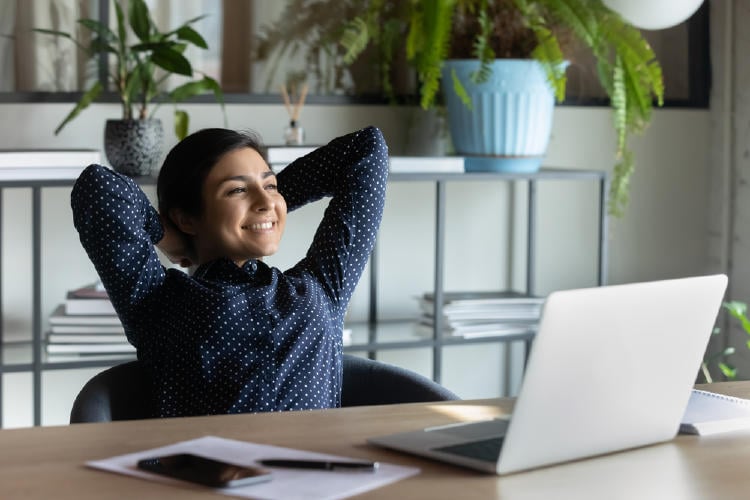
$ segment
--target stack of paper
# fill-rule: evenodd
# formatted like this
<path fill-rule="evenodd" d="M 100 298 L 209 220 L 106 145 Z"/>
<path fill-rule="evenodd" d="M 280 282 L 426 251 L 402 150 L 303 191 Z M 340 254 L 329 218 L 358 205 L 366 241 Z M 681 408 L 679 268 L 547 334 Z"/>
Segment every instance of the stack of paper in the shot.
<path fill-rule="evenodd" d="M 135 354 L 135 348 L 128 342 L 123 327 L 105 290 L 95 284 L 69 291 L 65 303 L 59 305 L 49 317 L 49 329 L 47 333 L 45 347 L 49 361 L 67 361 L 71 359 L 95 356 L 119 356 Z"/>
<path fill-rule="evenodd" d="M 447 292 L 443 294 L 442 321 L 444 335 L 461 336 L 465 338 L 522 334 L 536 331 L 538 324 L 544 299 L 513 291 L 489 291 L 485 292 Z M 426 293 L 418 299 L 423 314 L 417 326 L 417 333 L 431 336 L 434 328 L 434 315 L 435 307 L 433 294 Z"/>
<path fill-rule="evenodd" d="M 744 429 L 750 429 L 750 400 L 701 390 L 693 389 L 691 396 L 680 426 L 680 433 L 706 435 Z"/>

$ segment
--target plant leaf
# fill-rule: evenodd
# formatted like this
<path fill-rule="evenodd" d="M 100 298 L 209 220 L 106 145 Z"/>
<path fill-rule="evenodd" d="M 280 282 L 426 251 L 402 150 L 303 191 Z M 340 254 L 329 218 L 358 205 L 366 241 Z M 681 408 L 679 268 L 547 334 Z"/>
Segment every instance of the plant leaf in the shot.
<path fill-rule="evenodd" d="M 471 97 L 468 94 L 465 88 L 458 77 L 457 73 L 454 68 L 451 72 L 453 87 L 454 91 L 459 98 L 463 103 L 469 110 L 473 110 L 473 105 Z"/>
<path fill-rule="evenodd" d="M 179 52 L 170 48 L 157 46 L 154 49 L 151 55 L 151 61 L 156 65 L 169 72 L 175 73 L 187 76 L 192 76 L 193 73 L 191 63 Z"/>
<path fill-rule="evenodd" d="M 179 102 L 196 95 L 199 95 L 209 90 L 209 87 L 204 80 L 196 80 L 183 84 L 169 92 L 170 99 L 175 102 Z"/>
<path fill-rule="evenodd" d="M 65 118 L 55 130 L 54 133 L 56 135 L 61 131 L 64 126 L 77 116 L 95 100 L 102 92 L 102 85 L 100 81 L 96 81 L 83 95 L 74 108 Z"/>
<path fill-rule="evenodd" d="M 204 75 L 203 81 L 208 88 L 213 91 L 214 96 L 217 101 L 220 105 L 222 110 L 224 125 L 226 128 L 228 125 L 228 116 L 227 118 L 225 103 L 222 89 L 219 83 L 214 79 L 206 75 Z"/>
<path fill-rule="evenodd" d="M 630 178 L 634 169 L 632 153 L 627 150 L 623 150 L 621 160 L 614 166 L 614 174 L 610 185 L 608 205 L 608 212 L 618 217 L 623 215 L 627 206 L 629 199 L 629 184 Z"/>
<path fill-rule="evenodd" d="M 414 61 L 421 80 L 421 105 L 423 109 L 429 109 L 434 103 L 440 85 L 442 61 L 446 59 L 449 52 L 453 16 L 456 0 L 436 0 L 428 4 L 432 8 L 424 8 L 421 17 L 422 24 L 421 28 L 422 32 L 420 51 L 414 54 Z"/>
<path fill-rule="evenodd" d="M 180 140 L 184 139 L 187 136 L 189 128 L 189 118 L 188 113 L 182 110 L 176 109 L 174 115 L 174 130 L 176 137 Z"/>
<path fill-rule="evenodd" d="M 63 37 L 75 41 L 73 37 L 69 34 L 61 31 L 48 29 L 38 28 L 33 28 L 31 31 L 42 34 L 46 34 L 50 35 Z"/>
<path fill-rule="evenodd" d="M 208 46 L 205 40 L 197 31 L 192 28 L 188 26 L 181 26 L 176 32 L 178 39 L 186 41 L 191 43 L 194 45 L 204 49 L 208 49 Z"/>
<path fill-rule="evenodd" d="M 110 42 L 116 39 L 116 35 L 109 28 L 98 21 L 91 19 L 79 19 L 77 22 L 92 32 L 97 34 L 100 38 L 106 40 Z"/>
<path fill-rule="evenodd" d="M 750 320 L 747 316 L 747 304 L 743 302 L 737 301 L 729 301 L 731 302 L 726 302 L 722 305 L 728 311 L 730 315 L 739 320 L 741 325 L 743 329 L 746 333 L 750 334 Z"/>
<path fill-rule="evenodd" d="M 736 378 L 737 374 L 737 370 L 735 367 L 723 362 L 719 362 L 718 365 L 722 373 L 726 378 L 731 380 Z"/>
<path fill-rule="evenodd" d="M 129 6 L 129 19 L 132 30 L 141 41 L 147 41 L 150 39 L 151 27 L 151 23 L 148 8 L 143 0 L 131 0 Z"/>
<path fill-rule="evenodd" d="M 346 49 L 343 58 L 345 64 L 352 64 L 356 59 L 366 48 L 370 40 L 369 30 L 366 22 L 361 18 L 357 18 L 346 24 L 345 28 L 340 40 L 341 45 Z"/>

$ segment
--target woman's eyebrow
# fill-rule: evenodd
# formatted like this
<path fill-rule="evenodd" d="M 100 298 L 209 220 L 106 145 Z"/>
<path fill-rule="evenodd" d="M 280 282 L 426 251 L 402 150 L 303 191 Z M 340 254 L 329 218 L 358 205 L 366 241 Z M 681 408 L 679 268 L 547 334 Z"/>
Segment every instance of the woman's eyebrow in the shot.
<path fill-rule="evenodd" d="M 239 181 L 246 182 L 251 180 L 255 177 L 246 175 L 237 175 L 235 176 L 231 176 L 224 179 L 220 181 L 220 184 L 231 181 Z M 265 171 L 260 175 L 261 179 L 265 179 L 269 177 L 275 177 L 275 173 L 270 170 Z"/>

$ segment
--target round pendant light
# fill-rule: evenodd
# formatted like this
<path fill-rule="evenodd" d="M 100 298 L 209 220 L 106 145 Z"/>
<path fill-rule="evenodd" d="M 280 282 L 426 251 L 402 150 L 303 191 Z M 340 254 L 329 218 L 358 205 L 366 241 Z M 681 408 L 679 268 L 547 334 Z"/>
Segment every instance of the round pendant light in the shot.
<path fill-rule="evenodd" d="M 667 28 L 677 25 L 689 18 L 700 6 L 703 0 L 602 0 L 607 7 L 616 12 L 635 27 L 648 30 L 655 30 Z"/>

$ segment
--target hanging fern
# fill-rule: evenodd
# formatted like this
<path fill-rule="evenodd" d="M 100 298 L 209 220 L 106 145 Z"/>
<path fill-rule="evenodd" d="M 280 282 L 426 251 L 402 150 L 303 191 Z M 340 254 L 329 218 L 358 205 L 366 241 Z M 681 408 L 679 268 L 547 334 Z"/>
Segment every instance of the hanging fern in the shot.
<path fill-rule="evenodd" d="M 414 64 L 421 82 L 420 94 L 422 108 L 427 109 L 433 106 L 440 84 L 442 62 L 448 57 L 450 46 L 450 38 L 454 8 L 456 4 L 456 0 L 434 0 L 430 2 L 414 2 L 415 14 L 412 18 L 416 21 L 411 27 L 418 33 L 407 45 L 407 56 Z"/>
<path fill-rule="evenodd" d="M 654 104 L 662 106 L 664 90 L 661 68 L 651 48 L 638 31 L 598 0 L 359 0 L 366 5 L 344 24 L 349 32 L 339 39 L 349 61 L 361 56 L 368 46 L 375 45 L 380 49 L 382 78 L 389 78 L 392 62 L 400 50 L 416 70 L 420 84 L 419 92 L 421 105 L 426 108 L 434 106 L 440 83 L 442 63 L 449 58 L 478 58 L 481 66 L 472 76 L 473 80 L 486 81 L 490 74 L 489 62 L 494 58 L 536 58 L 544 68 L 558 101 L 565 97 L 565 42 L 569 37 L 589 48 L 595 59 L 598 78 L 611 103 L 617 147 L 614 157 L 616 162 L 611 183 L 609 210 L 612 215 L 621 215 L 627 206 L 630 176 L 634 170 L 633 156 L 627 144 L 631 136 L 642 132 L 650 121 Z M 461 82 L 453 75 L 453 89 L 469 107 L 470 101 Z M 387 85 L 387 95 L 392 97 L 392 88 Z M 399 36 L 405 36 L 405 43 L 399 43 Z"/>

